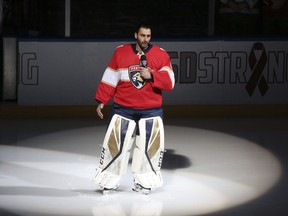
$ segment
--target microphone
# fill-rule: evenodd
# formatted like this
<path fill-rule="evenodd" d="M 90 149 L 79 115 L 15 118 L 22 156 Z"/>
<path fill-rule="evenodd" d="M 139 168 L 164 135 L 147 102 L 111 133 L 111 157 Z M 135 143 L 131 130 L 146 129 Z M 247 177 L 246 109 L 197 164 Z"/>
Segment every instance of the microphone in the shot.
<path fill-rule="evenodd" d="M 140 66 L 143 67 L 147 67 L 148 64 L 147 63 L 146 55 L 141 55 L 140 60 Z"/>

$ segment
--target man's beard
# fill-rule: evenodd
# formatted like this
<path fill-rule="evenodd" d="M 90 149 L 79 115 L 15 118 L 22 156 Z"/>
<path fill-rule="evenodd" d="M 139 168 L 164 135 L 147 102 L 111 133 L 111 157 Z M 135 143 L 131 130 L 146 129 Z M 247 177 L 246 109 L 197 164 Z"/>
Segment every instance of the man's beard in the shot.
<path fill-rule="evenodd" d="M 144 50 L 148 47 L 148 43 L 145 43 L 146 46 L 142 46 L 142 45 L 137 39 L 137 42 L 138 46 L 142 49 L 140 50 Z"/>

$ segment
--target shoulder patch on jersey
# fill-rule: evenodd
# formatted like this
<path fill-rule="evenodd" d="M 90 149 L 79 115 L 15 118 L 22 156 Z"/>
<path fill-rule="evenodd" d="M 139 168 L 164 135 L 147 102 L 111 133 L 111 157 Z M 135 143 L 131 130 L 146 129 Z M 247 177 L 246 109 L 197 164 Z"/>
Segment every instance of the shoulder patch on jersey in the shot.
<path fill-rule="evenodd" d="M 147 81 L 143 79 L 140 75 L 140 66 L 138 65 L 130 65 L 132 66 L 128 67 L 128 72 L 130 81 L 133 85 L 135 88 L 140 89 L 144 87 Z"/>

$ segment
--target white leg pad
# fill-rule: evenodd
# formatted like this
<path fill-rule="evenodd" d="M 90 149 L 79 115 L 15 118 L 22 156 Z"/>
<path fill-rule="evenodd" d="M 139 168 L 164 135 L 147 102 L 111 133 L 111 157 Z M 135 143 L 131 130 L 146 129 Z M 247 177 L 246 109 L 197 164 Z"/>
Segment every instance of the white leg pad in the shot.
<path fill-rule="evenodd" d="M 162 176 L 160 171 L 162 163 L 164 152 L 164 131 L 163 122 L 160 117 L 154 117 L 152 118 L 147 118 L 139 120 L 139 129 L 140 135 L 136 137 L 136 145 L 133 152 L 132 169 L 133 174 L 134 178 L 134 182 L 139 184 L 146 188 L 150 188 L 152 189 L 163 185 L 163 181 Z"/>
<path fill-rule="evenodd" d="M 105 135 L 100 157 L 100 165 L 97 169 L 95 177 L 93 178 L 93 182 L 98 185 L 101 189 L 105 188 L 112 189 L 117 187 L 123 174 L 126 173 L 127 168 L 130 154 L 130 150 L 134 140 L 132 136 L 134 132 L 136 124 L 135 121 L 125 118 L 119 115 L 115 114 L 112 118 L 110 122 L 109 126 Z"/>

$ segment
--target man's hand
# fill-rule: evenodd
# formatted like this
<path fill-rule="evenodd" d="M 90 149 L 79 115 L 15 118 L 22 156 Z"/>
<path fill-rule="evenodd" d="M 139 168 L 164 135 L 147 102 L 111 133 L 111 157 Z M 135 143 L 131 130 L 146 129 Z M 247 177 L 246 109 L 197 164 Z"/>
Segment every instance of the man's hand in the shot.
<path fill-rule="evenodd" d="M 97 106 L 96 111 L 97 113 L 100 118 L 103 119 L 104 115 L 103 116 L 102 109 L 104 108 L 104 104 L 102 103 L 101 103 Z"/>
<path fill-rule="evenodd" d="M 150 68 L 140 67 L 140 75 L 143 79 L 148 80 L 152 79 L 151 69 Z"/>

